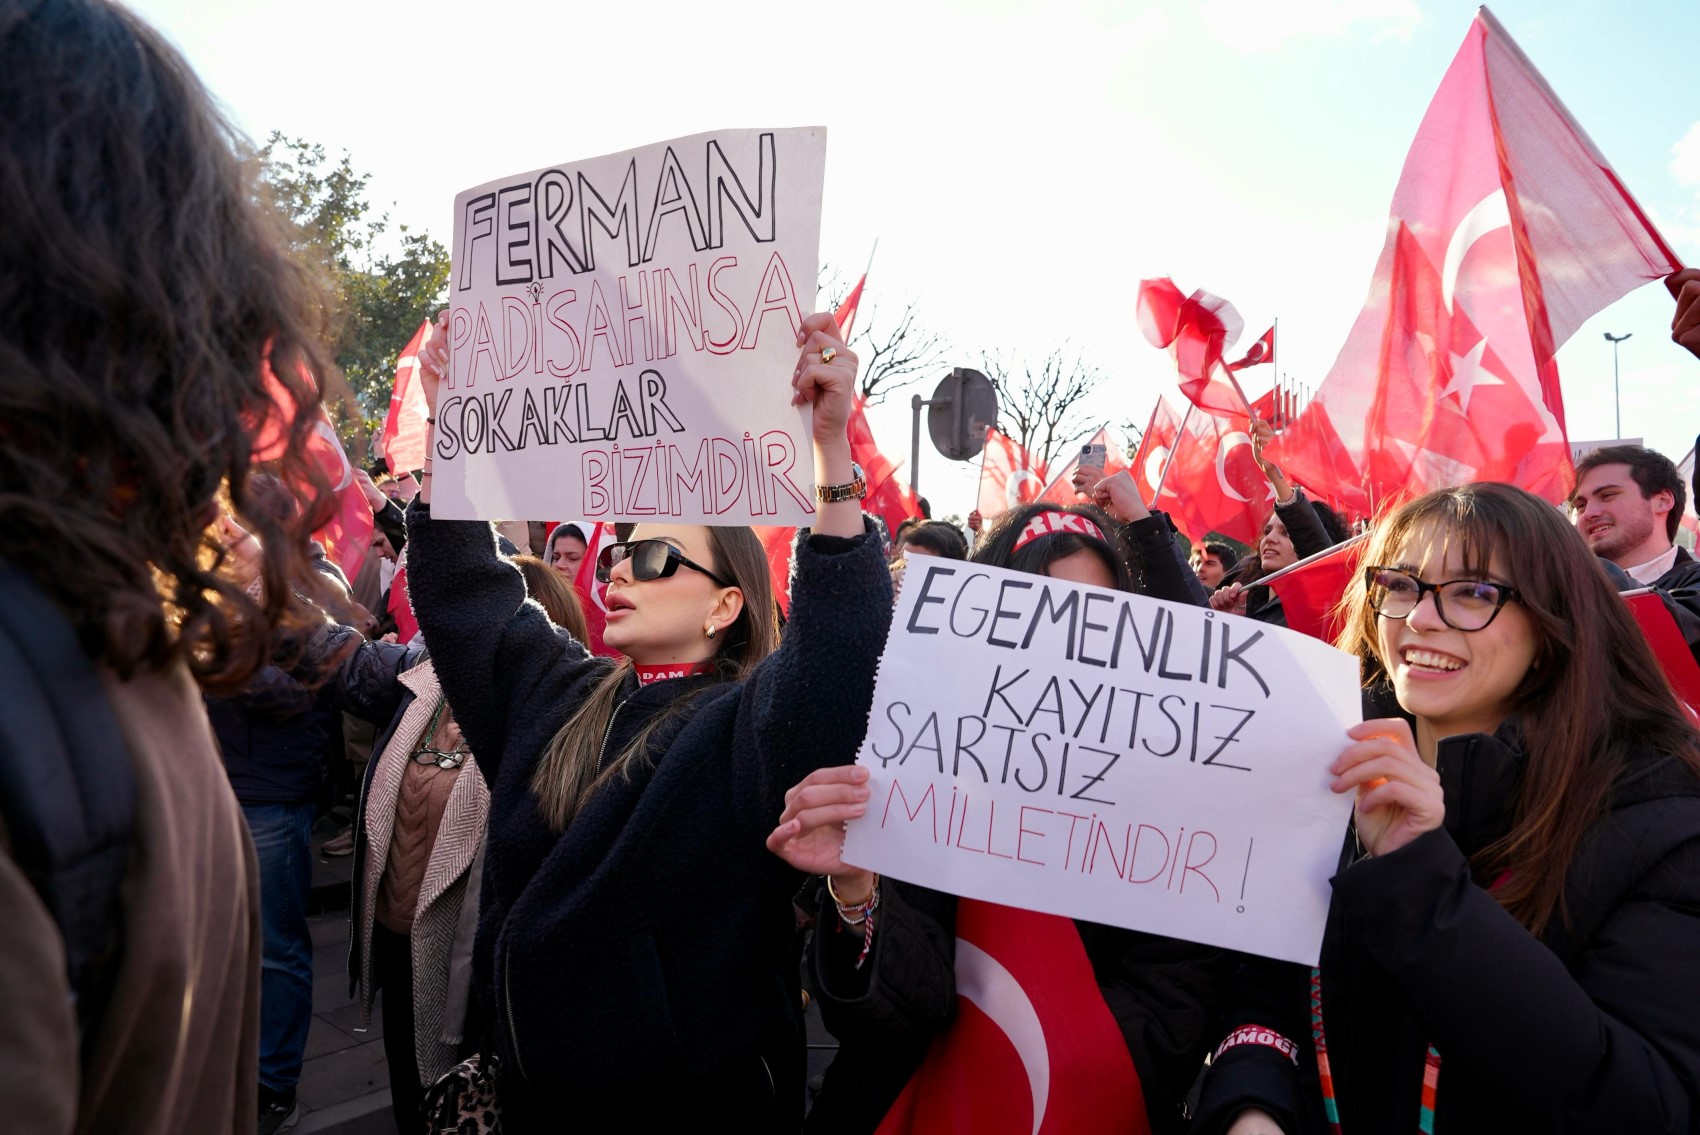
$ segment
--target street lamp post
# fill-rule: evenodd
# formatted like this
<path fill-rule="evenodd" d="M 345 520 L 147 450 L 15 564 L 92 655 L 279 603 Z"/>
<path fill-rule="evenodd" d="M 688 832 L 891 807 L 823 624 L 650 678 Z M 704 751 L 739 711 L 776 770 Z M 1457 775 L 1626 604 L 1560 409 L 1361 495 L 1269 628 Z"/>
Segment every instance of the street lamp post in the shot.
<path fill-rule="evenodd" d="M 1622 335 L 1614 335 L 1606 331 L 1603 338 L 1612 343 L 1613 349 L 1614 371 L 1614 408 L 1616 424 L 1616 432 L 1614 436 L 1618 438 L 1622 438 L 1619 381 L 1618 344 L 1631 337 L 1633 333 L 1626 333 Z"/>

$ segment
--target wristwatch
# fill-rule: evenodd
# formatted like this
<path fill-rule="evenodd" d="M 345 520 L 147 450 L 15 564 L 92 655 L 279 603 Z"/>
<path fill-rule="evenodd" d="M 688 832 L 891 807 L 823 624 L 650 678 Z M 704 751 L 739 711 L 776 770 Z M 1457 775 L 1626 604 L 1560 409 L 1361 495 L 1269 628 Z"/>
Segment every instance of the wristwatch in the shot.
<path fill-rule="evenodd" d="M 847 501 L 865 499 L 867 492 L 864 469 L 858 463 L 852 462 L 851 467 L 853 479 L 848 483 L 836 485 L 818 485 L 816 489 L 817 502 L 824 504 L 837 503 Z"/>

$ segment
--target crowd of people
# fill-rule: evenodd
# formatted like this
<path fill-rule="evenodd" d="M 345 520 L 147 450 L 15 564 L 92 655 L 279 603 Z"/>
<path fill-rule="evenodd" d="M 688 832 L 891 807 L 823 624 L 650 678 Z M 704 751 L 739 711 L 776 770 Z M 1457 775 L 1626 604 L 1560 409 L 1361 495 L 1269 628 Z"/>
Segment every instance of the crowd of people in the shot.
<path fill-rule="evenodd" d="M 765 547 L 750 529 L 647 522 L 624 527 L 587 567 L 606 586 L 599 655 L 576 588 L 594 533 L 574 523 L 509 527 L 432 517 L 432 469 L 361 486 L 374 515 L 373 554 L 351 582 L 312 539 L 333 489 L 308 447 L 319 417 L 329 303 L 272 221 L 209 98 L 178 55 L 138 19 L 105 0 L 0 1 L 0 674 L 0 1006 L 0 1114 L 8 1131 L 275 1133 L 294 1122 L 314 981 L 306 920 L 314 819 L 343 787 L 358 801 L 350 828 L 324 850 L 353 856 L 347 977 L 364 1020 L 379 1003 L 397 1131 L 663 1131 L 704 1124 L 742 1132 L 875 1133 L 957 1016 L 957 897 L 846 864 L 843 827 L 869 806 L 868 772 L 855 764 L 902 568 L 916 555 L 952 558 L 1285 624 L 1281 599 L 1264 579 L 1349 538 L 1349 524 L 1267 458 L 1273 428 L 1257 422 L 1253 445 L 1274 501 L 1256 549 L 1187 541 L 1125 474 L 1082 467 L 1076 504 L 1032 503 L 960 528 L 920 519 L 890 533 L 866 514 L 847 435 L 859 363 L 829 313 L 802 322 L 790 397 L 811 407 L 817 511 L 795 543 L 788 612 L 780 615 Z M 1150 1132 L 1275 1135 L 1321 1132 L 1700 1132 L 1700 733 L 1618 593 L 1650 588 L 1700 651 L 1700 565 L 1677 541 L 1690 486 L 1667 456 L 1618 444 L 1585 455 L 1565 509 L 1503 483 L 1458 484 L 1387 509 L 1358 544 L 1337 646 L 1360 660 L 1365 711 L 1329 767 L 1332 792 L 1353 797 L 1318 966 L 1304 967 L 1084 920 L 1068 924 L 1122 1042 L 1053 1059 L 1053 1091 L 1126 1094 Z M 1700 271 L 1672 277 L 1674 339 L 1700 356 Z M 840 1046 L 824 1077 L 808 1084 L 803 1015 L 812 1001 Z M 440 335 L 420 349 L 429 441 L 446 357 Z"/>

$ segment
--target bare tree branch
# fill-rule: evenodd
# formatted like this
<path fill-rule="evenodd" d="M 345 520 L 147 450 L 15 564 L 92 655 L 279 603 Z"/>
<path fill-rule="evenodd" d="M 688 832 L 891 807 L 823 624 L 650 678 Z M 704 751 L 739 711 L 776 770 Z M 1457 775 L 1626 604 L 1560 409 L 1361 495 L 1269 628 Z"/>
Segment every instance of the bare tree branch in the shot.
<path fill-rule="evenodd" d="M 860 359 L 860 392 L 869 405 L 878 405 L 892 391 L 909 384 L 943 365 L 948 345 L 944 335 L 918 324 L 918 301 L 909 299 L 894 322 L 882 327 L 877 306 L 869 306 L 865 316 L 856 320 L 861 327 L 850 344 Z"/>
<path fill-rule="evenodd" d="M 860 364 L 859 392 L 869 406 L 880 404 L 888 394 L 943 366 L 949 344 L 943 335 L 922 325 L 919 320 L 919 300 L 908 299 L 893 324 L 881 325 L 878 304 L 868 302 L 865 293 L 849 345 L 857 354 Z M 848 294 L 850 287 L 834 265 L 822 265 L 818 284 L 819 292 L 829 298 L 826 310 L 836 310 Z"/>
<path fill-rule="evenodd" d="M 1036 368 L 1031 362 L 1011 360 L 1000 354 L 986 353 L 982 358 L 982 368 L 992 382 L 999 399 L 1000 428 L 1047 467 L 1073 442 L 1084 437 L 1099 424 L 1079 406 L 1103 378 L 1102 372 L 1084 361 L 1082 356 L 1063 347 L 1050 352 Z"/>

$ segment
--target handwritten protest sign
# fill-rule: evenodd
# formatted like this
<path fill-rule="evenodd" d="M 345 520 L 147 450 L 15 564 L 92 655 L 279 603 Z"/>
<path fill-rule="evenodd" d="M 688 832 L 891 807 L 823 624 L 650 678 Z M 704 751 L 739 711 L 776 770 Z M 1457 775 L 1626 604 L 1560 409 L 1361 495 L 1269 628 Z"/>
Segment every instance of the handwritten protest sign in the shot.
<path fill-rule="evenodd" d="M 1357 662 L 1315 639 L 1235 616 L 978 564 L 930 560 L 910 563 L 879 672 L 869 727 L 860 752 L 873 792 L 866 815 L 850 823 L 842 855 L 857 866 L 959 895 L 1314 964 L 1320 951 L 1329 892 L 1351 809 L 1351 796 L 1330 793 L 1328 768 L 1348 742 L 1344 730 L 1361 719 Z"/>
<path fill-rule="evenodd" d="M 718 131 L 499 179 L 456 195 L 450 289 L 450 369 L 436 409 L 433 511 L 446 518 L 545 517 L 724 524 L 805 524 L 813 517 L 813 475 L 807 411 L 790 406 L 796 332 L 814 301 L 826 132 L 811 129 Z"/>

